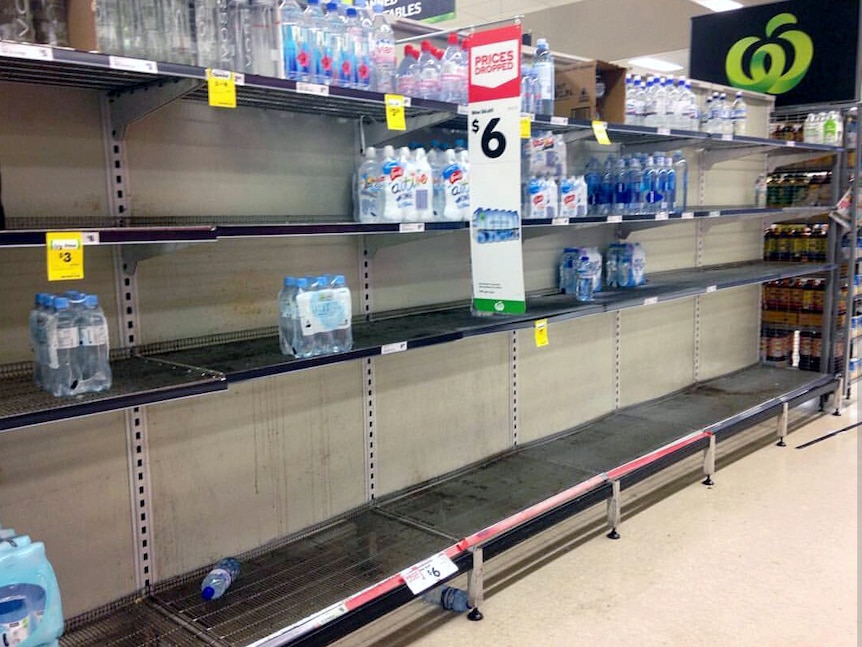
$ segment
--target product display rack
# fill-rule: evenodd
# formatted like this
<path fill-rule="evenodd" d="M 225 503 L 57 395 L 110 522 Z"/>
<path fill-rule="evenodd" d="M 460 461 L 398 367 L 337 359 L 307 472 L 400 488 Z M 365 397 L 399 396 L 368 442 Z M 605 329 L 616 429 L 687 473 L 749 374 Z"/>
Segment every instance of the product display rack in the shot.
<path fill-rule="evenodd" d="M 481 599 L 481 563 L 560 520 L 610 497 L 619 511 L 619 491 L 697 451 L 705 450 L 704 472 L 713 475 L 716 441 L 779 413 L 778 435 L 784 439 L 788 408 L 836 390 L 834 376 L 756 366 L 700 382 L 678 393 L 623 408 L 617 403 L 614 412 L 566 432 L 495 455 L 399 493 L 369 500 L 366 505 L 241 556 L 245 573 L 222 604 L 200 605 L 196 595 L 201 570 L 161 582 L 149 580 L 145 564 L 154 548 L 135 535 L 136 582 L 142 593 L 71 621 L 62 645 L 89 645 L 109 641 L 117 645 L 172 644 L 248 645 L 325 644 L 414 598 L 397 572 L 443 551 L 462 572 L 468 571 Z M 111 392 L 61 404 L 36 390 L 21 366 L 9 371 L 7 393 L 31 392 L 0 419 L 0 430 L 112 411 L 227 389 L 227 384 L 397 352 L 491 334 L 531 329 L 538 318 L 554 323 L 648 307 L 671 300 L 694 299 L 699 322 L 701 297 L 727 289 L 806 274 L 835 273 L 832 262 L 801 265 L 753 262 L 703 266 L 699 248 L 696 268 L 649 273 L 649 284 L 638 290 L 602 292 L 592 304 L 578 304 L 570 298 L 542 293 L 530 299 L 525 317 L 472 318 L 467 307 L 443 305 L 416 313 L 365 313 L 354 329 L 356 349 L 348 353 L 295 361 L 280 355 L 271 330 L 227 334 L 240 339 L 218 344 L 220 337 L 124 345 Z M 99 54 L 0 43 L 0 80 L 106 91 L 111 119 L 105 138 L 121 141 L 128 125 L 177 98 L 207 100 L 203 68 L 120 59 Z M 99 235 L 90 244 L 123 245 L 122 254 L 136 259 L 135 245 L 187 244 L 233 238 L 422 233 L 412 222 L 365 225 L 344 222 L 298 223 L 271 222 L 244 224 L 242 218 L 182 225 L 143 224 L 134 215 L 111 209 L 118 216 L 101 228 L 80 227 Z M 405 134 L 384 131 L 382 95 L 248 76 L 237 87 L 239 106 L 357 119 L 364 142 L 390 141 Z M 609 124 L 608 131 L 614 141 L 628 146 L 695 147 L 710 153 L 705 167 L 744 156 L 835 153 L 834 147 L 800 145 L 750 137 L 733 138 L 691 132 Z M 697 206 L 684 213 L 526 222 L 527 231 L 558 225 L 641 223 L 657 226 L 691 218 L 705 222 L 746 216 L 781 219 L 798 217 L 799 211 Z M 440 125 L 464 129 L 464 108 L 414 99 L 407 108 L 408 130 Z M 47 229 L 33 223 L 26 229 L 0 232 L 0 247 L 40 247 Z M 591 138 L 590 122 L 535 116 L 533 126 Z M 133 268 L 117 264 L 115 278 L 133 292 Z M 465 229 L 466 223 L 425 223 L 425 232 Z M 149 512 L 143 485 L 131 501 Z M 479 506 L 464 493 L 486 491 Z M 437 514 L 442 500 L 450 511 L 444 518 Z M 609 518 L 613 532 L 620 521 Z"/>

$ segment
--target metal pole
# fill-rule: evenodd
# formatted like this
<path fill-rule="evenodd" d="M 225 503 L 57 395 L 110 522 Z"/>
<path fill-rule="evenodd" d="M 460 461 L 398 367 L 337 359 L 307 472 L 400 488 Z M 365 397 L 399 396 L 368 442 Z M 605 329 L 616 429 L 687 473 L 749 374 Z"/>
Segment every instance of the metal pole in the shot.
<path fill-rule="evenodd" d="M 709 445 L 704 454 L 704 461 L 703 470 L 706 477 L 702 483 L 707 486 L 715 485 L 712 477 L 715 472 L 716 446 L 716 438 L 714 433 L 710 433 L 709 440 Z"/>
<path fill-rule="evenodd" d="M 480 545 L 470 548 L 473 556 L 473 562 L 472 569 L 469 575 L 468 584 L 468 597 L 469 603 L 472 608 L 468 615 L 468 619 L 472 621 L 479 621 L 483 619 L 483 615 L 480 608 L 484 601 L 484 570 L 483 549 Z"/>
<path fill-rule="evenodd" d="M 782 410 L 778 417 L 777 432 L 779 439 L 777 446 L 782 447 L 786 446 L 785 439 L 787 435 L 788 425 L 788 420 L 789 406 L 786 402 L 782 404 Z"/>
<path fill-rule="evenodd" d="M 608 502 L 608 524 L 611 530 L 607 535 L 608 538 L 615 540 L 621 538 L 617 530 L 621 520 L 621 506 L 620 502 L 621 490 L 619 479 L 612 481 L 612 495 Z"/>

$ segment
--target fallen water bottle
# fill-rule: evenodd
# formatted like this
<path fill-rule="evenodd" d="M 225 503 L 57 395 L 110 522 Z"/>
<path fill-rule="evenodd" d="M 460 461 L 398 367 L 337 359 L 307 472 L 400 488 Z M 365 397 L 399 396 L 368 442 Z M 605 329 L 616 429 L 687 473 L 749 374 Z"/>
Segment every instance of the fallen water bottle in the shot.
<path fill-rule="evenodd" d="M 429 590 L 422 594 L 422 600 L 431 604 L 440 606 L 444 609 L 457 612 L 462 613 L 472 608 L 468 599 L 468 593 L 464 590 L 453 587 L 443 585 Z"/>
<path fill-rule="evenodd" d="M 204 579 L 201 586 L 201 590 L 202 598 L 207 601 L 217 599 L 221 597 L 239 575 L 240 565 L 236 559 L 228 557 L 220 560 Z"/>

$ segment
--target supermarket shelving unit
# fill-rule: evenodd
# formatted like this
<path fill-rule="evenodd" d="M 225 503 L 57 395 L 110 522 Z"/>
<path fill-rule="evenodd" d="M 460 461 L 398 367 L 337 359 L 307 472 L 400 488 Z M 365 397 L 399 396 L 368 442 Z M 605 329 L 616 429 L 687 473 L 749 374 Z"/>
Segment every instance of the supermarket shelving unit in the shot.
<path fill-rule="evenodd" d="M 63 645 L 248 645 L 325 644 L 414 598 L 399 573 L 443 552 L 471 577 L 472 598 L 480 604 L 482 563 L 526 538 L 596 503 L 611 500 L 610 527 L 617 531 L 620 491 L 701 450 L 707 479 L 713 476 L 717 442 L 777 414 L 783 440 L 789 407 L 836 391 L 836 376 L 757 366 L 755 339 L 734 340 L 742 349 L 727 348 L 738 332 L 756 333 L 759 301 L 743 290 L 777 278 L 835 273 L 835 260 L 804 265 L 766 263 L 713 249 L 709 233 L 747 237 L 767 221 L 806 217 L 817 209 L 762 209 L 751 207 L 691 207 L 684 212 L 526 222 L 526 254 L 540 257 L 530 272 L 527 316 L 471 318 L 463 291 L 422 284 L 410 261 L 435 267 L 464 261 L 465 223 L 351 223 L 342 210 L 285 216 L 177 215 L 146 214 L 135 199 L 128 127 L 182 100 L 206 102 L 205 69 L 0 42 L 0 82 L 69 87 L 101 111 L 109 212 L 78 220 L 57 213 L 17 216 L 12 202 L 0 254 L 15 254 L 0 282 L 16 288 L 2 321 L 4 335 L 19 334 L 29 305 L 17 297 L 39 289 L 38 273 L 16 269 L 37 267 L 46 231 L 80 229 L 96 264 L 98 285 L 116 288 L 118 332 L 112 391 L 75 400 L 54 400 L 31 385 L 26 351 L 8 344 L 0 368 L 0 433 L 0 454 L 38 468 L 33 484 L 12 472 L 14 487 L 0 505 L 18 514 L 17 527 L 36 526 L 35 507 L 63 507 L 61 490 L 83 498 L 101 478 L 100 497 L 127 478 L 125 500 L 109 502 L 131 519 L 125 532 L 89 525 L 96 518 L 81 506 L 82 533 L 105 544 L 96 559 L 112 559 L 123 576 L 108 583 L 74 576 L 94 557 L 88 543 L 59 545 L 71 519 L 61 514 L 28 532 L 46 541 L 74 610 Z M 260 286 L 248 268 L 258 263 L 277 275 L 317 254 L 357 260 L 356 348 L 348 353 L 301 360 L 282 356 L 257 303 L 276 291 L 234 303 Z M 246 75 L 237 89 L 236 139 L 242 140 L 245 109 L 329 118 L 362 145 L 404 138 L 384 127 L 382 95 Z M 563 240 L 598 239 L 649 235 L 659 249 L 646 287 L 602 293 L 592 305 L 554 294 L 551 265 Z M 705 202 L 705 174 L 718 165 L 756 155 L 770 160 L 838 153 L 834 147 L 610 124 L 611 139 L 630 150 L 686 147 L 698 157 L 697 205 Z M 242 554 L 243 576 L 221 602 L 202 604 L 195 593 L 205 563 L 227 552 Z M 425 128 L 464 129 L 463 107 L 413 99 L 407 109 L 409 133 Z M 99 462 L 84 480 L 32 457 L 70 448 L 71 438 L 82 438 L 70 460 L 86 457 L 98 446 Z M 589 142 L 590 123 L 536 115 L 533 127 L 565 133 L 569 142 Z M 245 503 L 224 494 L 225 489 L 272 491 L 273 509 L 260 509 L 255 531 Z M 547 319 L 560 343 L 554 356 L 528 347 L 535 320 Z M 190 278 L 197 285 L 185 298 L 192 313 L 172 312 L 167 292 Z M 139 160 L 162 146 L 170 125 L 137 138 Z M 596 384 L 553 384 L 576 359 Z M 233 263 L 213 281 L 189 267 L 225 257 Z M 209 293 L 207 317 L 195 313 L 197 291 Z M 243 471 L 247 445 L 254 444 L 254 475 Z M 584 411 L 574 418 L 554 392 L 576 403 Z M 60 490 L 39 490 L 41 479 L 56 476 Z M 695 243 L 691 253 L 663 263 L 687 242 Z M 683 328 L 691 335 L 690 348 L 674 347 Z M 13 505 L 15 495 L 27 495 L 29 513 Z M 734 322 L 723 314 L 740 301 Z M 441 423 L 422 417 L 435 411 Z"/>

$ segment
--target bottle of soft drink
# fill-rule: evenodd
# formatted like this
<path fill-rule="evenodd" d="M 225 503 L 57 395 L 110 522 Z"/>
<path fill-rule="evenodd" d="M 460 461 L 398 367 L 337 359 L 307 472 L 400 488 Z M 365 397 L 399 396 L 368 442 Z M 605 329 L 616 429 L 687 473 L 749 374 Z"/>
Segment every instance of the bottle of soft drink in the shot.
<path fill-rule="evenodd" d="M 467 591 L 444 585 L 429 590 L 423 593 L 421 597 L 424 602 L 442 607 L 444 609 L 461 613 L 470 609 Z"/>
<path fill-rule="evenodd" d="M 539 101 L 537 105 L 538 113 L 544 115 L 554 115 L 555 81 L 554 60 L 549 48 L 546 38 L 538 38 L 532 69 L 537 76 L 539 89 Z"/>
<path fill-rule="evenodd" d="M 464 102 L 466 79 L 464 75 L 465 69 L 464 53 L 460 45 L 457 33 L 449 33 L 447 48 L 444 53 L 441 63 L 441 100 L 446 102 L 459 104 Z"/>
<path fill-rule="evenodd" d="M 278 295 L 279 325 L 279 343 L 282 354 L 288 355 L 292 355 L 292 346 L 295 333 L 294 326 L 296 322 L 296 313 L 294 312 L 297 292 L 297 279 L 292 276 L 286 276 L 283 281 L 283 285 Z"/>
<path fill-rule="evenodd" d="M 79 336 L 74 314 L 70 310 L 68 297 L 55 297 L 54 302 L 54 315 L 51 320 L 48 336 L 48 345 L 49 367 L 51 392 L 57 397 L 74 395 L 80 381 L 80 368 L 77 361 L 77 352 L 79 344 Z"/>
<path fill-rule="evenodd" d="M 418 96 L 424 99 L 432 99 L 436 100 L 440 99 L 441 82 L 440 69 L 438 62 L 432 51 L 432 44 L 428 41 L 422 41 L 421 46 L 421 54 L 418 60 Z"/>
<path fill-rule="evenodd" d="M 239 575 L 240 569 L 240 564 L 235 558 L 224 558 L 217 563 L 204 579 L 201 586 L 201 594 L 203 599 L 207 601 L 218 599 L 223 596 L 226 591 L 236 579 Z"/>
<path fill-rule="evenodd" d="M 352 304 L 350 291 L 347 287 L 345 277 L 337 274 L 332 281 L 332 294 L 334 317 L 333 315 L 334 328 L 331 334 L 332 353 L 346 352 L 352 349 L 353 341 L 351 324 L 352 318 Z"/>
<path fill-rule="evenodd" d="M 390 24 L 388 16 L 383 12 L 383 4 L 374 4 L 374 14 L 371 56 L 373 65 L 373 90 L 380 93 L 392 93 L 395 84 L 396 60 L 395 39 L 394 32 Z"/>
<path fill-rule="evenodd" d="M 419 53 L 413 46 L 408 44 L 405 48 L 404 56 L 398 68 L 397 75 L 397 92 L 404 96 L 418 96 L 418 65 Z"/>
<path fill-rule="evenodd" d="M 594 271 L 592 263 L 588 255 L 582 255 L 578 261 L 577 270 L 577 274 L 576 297 L 578 301 L 587 302 L 593 301 L 594 283 Z"/>
<path fill-rule="evenodd" d="M 79 360 L 82 384 L 80 391 L 85 392 L 100 392 L 110 389 L 112 382 L 112 373 L 110 365 L 110 350 L 107 320 L 100 306 L 97 295 L 87 295 L 84 300 L 84 308 L 78 315 L 78 326 L 80 339 Z"/>

